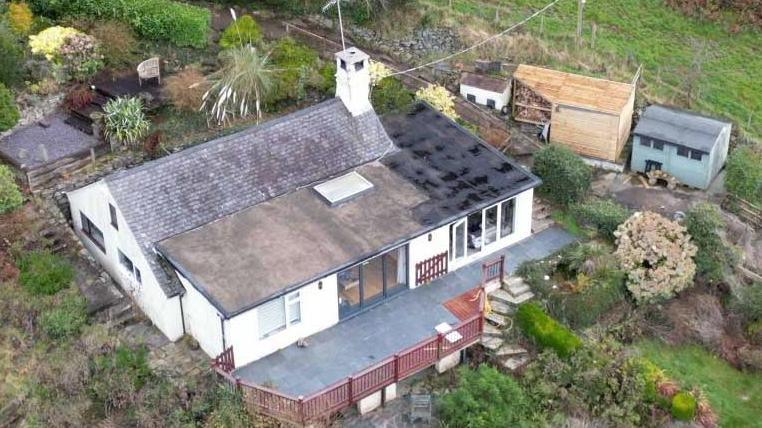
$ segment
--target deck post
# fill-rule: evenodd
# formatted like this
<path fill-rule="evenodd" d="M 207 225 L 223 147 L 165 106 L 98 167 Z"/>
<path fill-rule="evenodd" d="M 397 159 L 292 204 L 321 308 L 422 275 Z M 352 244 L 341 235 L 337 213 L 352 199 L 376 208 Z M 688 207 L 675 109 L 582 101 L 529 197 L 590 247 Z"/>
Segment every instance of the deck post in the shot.
<path fill-rule="evenodd" d="M 352 376 L 350 376 L 347 378 L 348 382 L 348 399 L 350 404 L 354 402 L 353 395 L 353 390 L 352 386 L 353 380 Z"/>
<path fill-rule="evenodd" d="M 437 335 L 437 361 L 439 361 L 441 359 L 443 338 L 443 334 L 439 333 Z"/>
<path fill-rule="evenodd" d="M 299 420 L 303 426 L 306 422 L 304 411 L 304 398 L 301 394 L 298 398 L 299 416 Z"/>
<path fill-rule="evenodd" d="M 500 258 L 500 283 L 502 287 L 502 285 L 504 278 L 504 269 L 505 255 L 501 255 Z"/>
<path fill-rule="evenodd" d="M 395 382 L 399 382 L 399 354 L 395 352 L 394 357 L 394 376 Z"/>

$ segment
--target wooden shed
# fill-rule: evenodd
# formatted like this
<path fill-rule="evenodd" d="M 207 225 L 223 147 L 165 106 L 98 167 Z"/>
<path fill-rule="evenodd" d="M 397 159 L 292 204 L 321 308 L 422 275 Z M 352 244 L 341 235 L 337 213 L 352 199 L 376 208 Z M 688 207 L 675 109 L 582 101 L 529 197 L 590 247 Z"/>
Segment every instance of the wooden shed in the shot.
<path fill-rule="evenodd" d="M 634 108 L 635 88 L 633 84 L 623 83 L 583 76 L 521 64 L 513 75 L 514 86 L 513 95 L 513 117 L 517 121 L 541 125 L 550 124 L 549 135 L 550 142 L 567 146 L 580 155 L 617 163 L 620 154 L 629 136 Z"/>

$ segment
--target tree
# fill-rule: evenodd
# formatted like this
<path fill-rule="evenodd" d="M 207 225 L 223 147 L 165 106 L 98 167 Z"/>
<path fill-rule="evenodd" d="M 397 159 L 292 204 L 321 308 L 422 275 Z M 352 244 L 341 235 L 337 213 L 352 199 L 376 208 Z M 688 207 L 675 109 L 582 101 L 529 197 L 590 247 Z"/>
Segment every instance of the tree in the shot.
<path fill-rule="evenodd" d="M 202 109 L 206 109 L 219 125 L 226 122 L 230 116 L 246 117 L 254 106 L 258 119 L 261 118 L 261 100 L 269 94 L 272 89 L 272 74 L 274 70 L 269 66 L 269 55 L 261 55 L 252 45 L 227 49 L 222 53 L 223 67 L 208 78 L 212 85 L 203 97 Z"/>
<path fill-rule="evenodd" d="M 581 158 L 566 147 L 555 145 L 549 145 L 536 153 L 532 172 L 537 175 L 544 181 L 538 190 L 539 194 L 560 205 L 568 205 L 572 203 L 581 201 L 590 189 L 592 177 L 592 169 Z"/>
<path fill-rule="evenodd" d="M 523 427 L 535 426 L 536 422 L 532 420 L 533 412 L 531 402 L 522 388 L 513 378 L 502 374 L 492 367 L 482 365 L 476 370 L 465 368 L 460 371 L 460 378 L 458 388 L 442 397 L 440 412 L 443 420 L 448 426 L 468 428 Z"/>
<path fill-rule="evenodd" d="M 697 273 L 704 276 L 711 283 L 721 282 L 738 260 L 736 254 L 730 247 L 724 243 L 720 234 L 726 226 L 719 209 L 716 205 L 709 203 L 701 203 L 687 211 L 684 223 L 688 232 L 698 249 L 695 258 Z"/>
<path fill-rule="evenodd" d="M 685 227 L 656 213 L 650 212 L 636 212 L 618 228 L 615 234 L 617 241 L 616 255 L 623 269 L 627 274 L 627 287 L 638 302 L 645 303 L 669 298 L 691 285 L 696 269 L 693 259 L 698 249 L 691 241 Z"/>
<path fill-rule="evenodd" d="M 430 84 L 427 87 L 419 89 L 415 94 L 416 99 L 426 102 L 446 116 L 453 120 L 457 120 L 458 116 L 455 110 L 455 96 L 443 86 Z"/>

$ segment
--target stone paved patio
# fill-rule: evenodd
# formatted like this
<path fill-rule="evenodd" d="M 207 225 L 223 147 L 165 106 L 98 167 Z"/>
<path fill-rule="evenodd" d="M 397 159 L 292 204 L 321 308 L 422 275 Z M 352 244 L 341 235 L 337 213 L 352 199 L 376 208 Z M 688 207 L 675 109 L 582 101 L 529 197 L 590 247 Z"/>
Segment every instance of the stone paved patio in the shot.
<path fill-rule="evenodd" d="M 500 254 L 506 255 L 506 271 L 511 274 L 523 261 L 545 257 L 575 241 L 574 237 L 559 228 L 550 228 L 504 250 L 487 256 L 442 277 L 425 286 L 405 292 L 363 313 L 308 338 L 309 346 L 301 348 L 294 345 L 237 369 L 235 375 L 249 382 L 274 386 L 277 390 L 295 396 L 306 396 L 368 367 L 435 334 L 434 326 L 442 322 L 458 324 L 457 318 L 444 307 L 443 303 L 479 285 L 481 278 L 481 265 L 486 260 L 493 259 Z"/>

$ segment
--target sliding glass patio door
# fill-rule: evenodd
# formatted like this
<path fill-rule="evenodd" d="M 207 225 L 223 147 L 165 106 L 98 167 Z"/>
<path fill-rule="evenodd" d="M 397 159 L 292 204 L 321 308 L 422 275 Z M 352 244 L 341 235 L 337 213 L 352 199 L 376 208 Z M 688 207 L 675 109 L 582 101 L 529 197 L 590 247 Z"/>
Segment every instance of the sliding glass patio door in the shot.
<path fill-rule="evenodd" d="M 402 246 L 337 273 L 338 291 L 338 298 L 340 314 L 340 318 L 344 318 L 355 313 L 378 303 L 402 290 L 407 289 L 408 279 L 407 266 L 408 262 L 407 251 L 407 246 Z"/>

